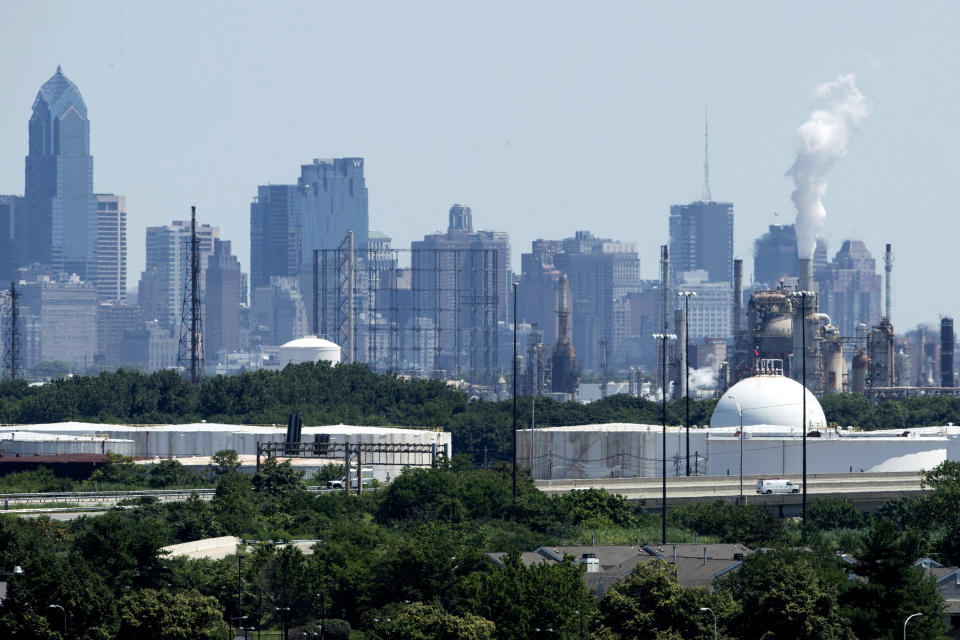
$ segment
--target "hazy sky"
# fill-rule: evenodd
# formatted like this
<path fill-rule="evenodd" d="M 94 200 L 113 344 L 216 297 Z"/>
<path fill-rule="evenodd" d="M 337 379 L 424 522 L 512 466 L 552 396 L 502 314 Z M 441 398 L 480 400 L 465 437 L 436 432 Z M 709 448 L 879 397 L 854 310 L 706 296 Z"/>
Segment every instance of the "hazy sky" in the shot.
<path fill-rule="evenodd" d="M 393 237 L 395 248 L 446 227 L 448 209 L 455 201 L 472 205 L 475 227 L 510 232 L 515 270 L 533 238 L 565 238 L 580 229 L 639 244 L 643 278 L 657 277 L 657 247 L 666 242 L 669 205 L 699 198 L 702 187 L 704 105 L 709 105 L 711 194 L 735 204 L 735 250 L 752 271 L 752 242 L 773 222 L 793 222 L 792 181 L 784 175 L 797 153 L 797 129 L 809 115 L 814 88 L 844 72 L 852 72 L 874 111 L 852 136 L 848 152 L 830 174 L 825 234 L 831 257 L 845 238 L 863 239 L 879 262 L 885 241 L 895 246 L 894 321 L 899 331 L 960 310 L 951 276 L 960 223 L 950 191 L 958 176 L 960 73 L 959 5 L 953 2 L 895 3 L 867 2 L 436 2 L 59 2 L 4 0 L 0 9 L 0 193 L 22 193 L 29 112 L 40 85 L 62 64 L 65 74 L 78 85 L 89 110 L 96 190 L 127 195 L 130 284 L 135 284 L 144 265 L 144 227 L 184 218 L 196 203 L 201 221 L 216 225 L 249 270 L 249 204 L 259 184 L 296 182 L 300 165 L 316 157 L 364 156 L 372 227 Z"/>

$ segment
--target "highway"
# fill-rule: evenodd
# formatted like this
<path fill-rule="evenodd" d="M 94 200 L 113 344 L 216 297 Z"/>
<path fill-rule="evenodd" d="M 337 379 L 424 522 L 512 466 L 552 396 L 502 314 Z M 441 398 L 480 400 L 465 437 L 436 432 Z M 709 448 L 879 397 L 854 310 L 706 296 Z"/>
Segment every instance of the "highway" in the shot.
<path fill-rule="evenodd" d="M 174 489 L 160 490 L 0 494 L 0 512 L 34 517 L 44 515 L 57 519 L 67 519 L 85 515 L 96 515 L 129 501 L 151 497 L 163 502 L 183 501 L 195 494 L 203 500 L 212 500 L 215 489 Z M 808 501 L 816 497 L 831 496 L 849 498 L 860 508 L 873 510 L 892 498 L 922 495 L 921 476 L 919 472 L 892 472 L 884 473 L 808 474 Z M 603 488 L 612 493 L 622 495 L 632 502 L 644 501 L 647 507 L 652 509 L 661 507 L 662 483 L 659 477 L 563 480 L 537 480 L 534 484 L 546 494 L 559 494 L 585 488 Z M 738 475 L 720 476 L 667 477 L 667 507 L 690 502 L 737 502 L 740 495 L 740 479 Z M 746 475 L 742 478 L 745 503 L 770 506 L 783 516 L 797 515 L 802 501 L 802 494 L 757 495 L 755 489 L 757 480 L 770 476 Z M 786 475 L 779 477 L 800 484 L 800 476 Z M 306 489 L 314 493 L 334 490 L 313 486 Z"/>
<path fill-rule="evenodd" d="M 807 496 L 809 501 L 815 498 L 828 496 L 848 498 L 861 508 L 874 510 L 888 500 L 899 497 L 923 495 L 920 472 L 808 474 Z M 648 508 L 660 508 L 662 498 L 662 479 L 658 477 L 640 478 L 617 478 L 566 480 L 539 480 L 534 483 L 542 491 L 549 494 L 558 494 L 586 488 L 601 488 L 624 497 L 633 502 L 645 501 Z M 667 477 L 667 507 L 690 502 L 737 502 L 740 495 L 740 477 L 736 475 L 720 476 Z M 784 516 L 794 515 L 799 509 L 802 502 L 802 494 L 757 495 L 755 482 L 771 476 L 745 475 L 743 479 L 743 495 L 746 503 L 770 506 Z M 800 484 L 802 478 L 798 475 L 776 476 Z"/>

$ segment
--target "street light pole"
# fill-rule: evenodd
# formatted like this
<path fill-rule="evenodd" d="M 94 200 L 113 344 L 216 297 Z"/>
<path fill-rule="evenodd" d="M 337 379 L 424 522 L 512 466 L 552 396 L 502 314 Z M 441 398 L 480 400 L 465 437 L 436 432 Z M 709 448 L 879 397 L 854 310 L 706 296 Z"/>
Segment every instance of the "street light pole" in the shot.
<path fill-rule="evenodd" d="M 920 612 L 909 615 L 904 622 L 903 629 L 903 640 L 906 640 L 907 636 L 907 624 L 913 617 L 924 615 Z"/>
<path fill-rule="evenodd" d="M 67 613 L 62 605 L 56 604 L 50 604 L 47 609 L 60 609 L 63 615 L 64 621 L 64 634 L 66 634 L 68 630 L 68 618 Z"/>
<path fill-rule="evenodd" d="M 684 383 L 685 395 L 686 431 L 686 475 L 691 476 L 690 459 L 690 402 L 689 385 L 690 381 L 689 376 L 689 348 L 690 344 L 689 337 L 689 299 L 696 296 L 696 292 L 692 291 L 681 291 L 678 295 L 683 296 L 685 305 L 684 318 L 684 335 L 685 345 L 684 349 L 685 363 L 685 379 Z"/>
<path fill-rule="evenodd" d="M 743 479 L 743 415 L 742 408 L 735 396 L 727 396 L 735 402 L 738 411 L 740 422 L 739 433 L 739 504 L 744 504 Z"/>
<path fill-rule="evenodd" d="M 701 612 L 708 611 L 712 614 L 713 618 L 714 626 L 714 640 L 717 640 L 718 636 L 717 627 L 717 618 L 715 612 L 711 608 L 707 607 L 701 607 L 700 610 Z"/>
<path fill-rule="evenodd" d="M 517 414 L 518 410 L 517 405 L 517 377 L 518 341 L 517 337 L 518 323 L 517 315 L 518 287 L 518 283 L 513 283 L 513 349 L 513 457 L 512 484 L 513 498 L 518 499 L 518 473 L 517 468 L 518 462 L 517 439 Z"/>
<path fill-rule="evenodd" d="M 662 544 L 666 545 L 667 511 L 667 490 L 666 486 L 667 470 L 667 434 L 666 411 L 666 398 L 667 388 L 666 384 L 667 348 L 667 340 L 676 338 L 675 335 L 664 333 L 654 334 L 654 338 L 662 340 L 662 451 Z"/>

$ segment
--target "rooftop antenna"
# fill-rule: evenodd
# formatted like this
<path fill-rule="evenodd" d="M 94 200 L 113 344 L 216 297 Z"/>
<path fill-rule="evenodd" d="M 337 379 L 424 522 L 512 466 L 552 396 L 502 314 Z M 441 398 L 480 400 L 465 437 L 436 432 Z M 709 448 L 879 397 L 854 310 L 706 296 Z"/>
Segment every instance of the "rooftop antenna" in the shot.
<path fill-rule="evenodd" d="M 706 202 L 712 202 L 712 197 L 709 184 L 709 168 L 708 145 L 708 121 L 707 106 L 705 106 L 704 117 L 704 133 L 705 137 L 704 144 L 704 180 L 702 196 L 702 200 Z"/>

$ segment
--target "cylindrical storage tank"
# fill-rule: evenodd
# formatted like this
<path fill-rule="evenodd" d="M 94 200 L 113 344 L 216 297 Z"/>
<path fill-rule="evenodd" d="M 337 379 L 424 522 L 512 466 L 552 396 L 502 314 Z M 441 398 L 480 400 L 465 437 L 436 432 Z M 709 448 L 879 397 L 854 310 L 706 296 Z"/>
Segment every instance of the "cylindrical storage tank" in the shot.
<path fill-rule="evenodd" d="M 135 456 L 134 440 L 118 439 L 103 439 L 84 437 L 67 436 L 57 437 L 33 437 L 29 434 L 17 433 L 14 438 L 0 441 L 0 454 L 7 456 L 59 456 L 82 454 L 103 454 L 110 453 L 129 456 Z"/>
<path fill-rule="evenodd" d="M 870 365 L 870 358 L 864 353 L 858 353 L 853 360 L 853 377 L 852 392 L 862 394 L 865 392 L 867 375 Z"/>
<path fill-rule="evenodd" d="M 841 345 L 840 341 L 826 341 L 823 346 L 823 355 L 825 372 L 824 393 L 838 393 L 842 391 L 842 380 L 844 368 L 844 362 Z"/>
<path fill-rule="evenodd" d="M 314 336 L 306 336 L 286 343 L 279 348 L 278 357 L 281 367 L 291 364 L 298 364 L 308 362 L 328 361 L 332 363 L 337 363 L 341 362 L 342 351 L 340 346 L 330 341 Z"/>
<path fill-rule="evenodd" d="M 941 320 L 940 335 L 941 339 L 941 359 L 940 363 L 941 379 L 941 386 L 946 388 L 954 386 L 953 374 L 954 370 L 954 358 L 953 358 L 955 342 L 952 317 L 943 317 Z"/>

